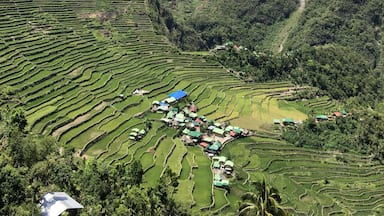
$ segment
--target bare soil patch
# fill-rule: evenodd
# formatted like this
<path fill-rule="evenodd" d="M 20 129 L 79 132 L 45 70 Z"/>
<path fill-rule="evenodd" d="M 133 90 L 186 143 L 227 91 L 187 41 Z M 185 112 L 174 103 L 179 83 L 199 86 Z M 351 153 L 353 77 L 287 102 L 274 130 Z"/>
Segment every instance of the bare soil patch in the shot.
<path fill-rule="evenodd" d="M 102 102 L 97 106 L 93 109 L 97 111 L 100 110 L 106 106 L 107 104 L 107 103 L 103 101 L 104 102 Z"/>
<path fill-rule="evenodd" d="M 78 68 L 74 70 L 69 74 L 70 77 L 74 77 L 78 75 L 82 68 Z"/>
<path fill-rule="evenodd" d="M 147 152 L 154 153 L 155 152 L 155 148 L 153 147 L 151 147 L 147 149 Z"/>
<path fill-rule="evenodd" d="M 90 115 L 88 114 L 84 114 L 86 115 L 82 115 L 78 117 L 71 122 L 55 130 L 52 134 L 52 136 L 56 137 L 57 136 L 66 131 L 72 127 L 77 125 L 85 121 Z"/>
<path fill-rule="evenodd" d="M 94 12 L 92 13 L 84 13 L 80 15 L 80 18 L 84 18 L 93 19 L 101 17 L 103 13 L 101 12 Z"/>

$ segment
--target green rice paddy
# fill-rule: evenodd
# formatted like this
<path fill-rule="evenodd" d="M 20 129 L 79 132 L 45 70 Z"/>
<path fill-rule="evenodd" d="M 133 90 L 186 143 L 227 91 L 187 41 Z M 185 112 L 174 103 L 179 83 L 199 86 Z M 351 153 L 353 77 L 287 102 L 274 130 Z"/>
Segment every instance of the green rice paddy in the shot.
<path fill-rule="evenodd" d="M 36 0 L 32 1 L 0 1 L 0 88 L 10 87 L 21 99 L 21 103 L 13 106 L 24 108 L 30 129 L 38 133 L 50 134 L 69 147 L 73 147 L 79 152 L 83 149 L 83 156 L 100 160 L 108 164 L 119 163 L 130 163 L 134 160 L 140 160 L 145 170 L 144 181 L 146 185 L 154 185 L 168 166 L 179 176 L 179 184 L 173 197 L 197 213 L 203 208 L 219 214 L 234 213 L 241 194 L 246 188 L 242 185 L 246 181 L 255 181 L 264 178 L 278 188 L 283 198 L 283 205 L 292 207 L 288 210 L 297 215 L 379 215 L 383 212 L 384 200 L 383 180 L 384 166 L 370 162 L 369 157 L 335 152 L 324 152 L 294 147 L 278 139 L 280 134 L 272 130 L 273 119 L 289 117 L 298 120 L 306 120 L 308 111 L 315 110 L 324 114 L 339 108 L 339 104 L 325 97 L 306 101 L 286 101 L 284 92 L 289 92 L 295 85 L 285 82 L 261 83 L 257 84 L 245 83 L 236 79 L 219 65 L 202 57 L 205 53 L 180 53 L 163 37 L 154 33 L 144 0 L 125 1 L 121 0 L 103 1 L 112 9 L 118 11 L 117 16 L 107 21 L 108 25 L 103 25 L 97 16 L 102 10 L 88 1 L 59 1 Z M 176 131 L 157 121 L 162 115 L 148 112 L 153 101 L 165 99 L 169 93 L 183 88 L 199 109 L 198 113 L 210 119 L 253 130 L 257 136 L 237 140 L 226 145 L 223 154 L 235 162 L 235 171 L 241 178 L 231 181 L 231 193 L 212 188 L 211 162 L 199 147 L 185 147 L 176 136 Z M 144 128 L 146 121 L 151 121 L 152 127 L 141 141 L 129 141 L 130 130 L 135 127 Z M 132 95 L 135 89 L 147 90 L 147 95 Z M 336 160 L 336 156 L 345 158 L 347 163 Z"/>

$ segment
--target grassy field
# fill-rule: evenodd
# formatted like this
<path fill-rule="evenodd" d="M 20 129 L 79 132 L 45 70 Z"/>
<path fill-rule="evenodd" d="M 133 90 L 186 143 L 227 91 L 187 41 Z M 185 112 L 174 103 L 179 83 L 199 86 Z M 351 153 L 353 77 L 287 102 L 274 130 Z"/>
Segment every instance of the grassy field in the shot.
<path fill-rule="evenodd" d="M 320 114 L 341 109 L 341 105 L 325 97 L 303 101 L 285 101 L 283 94 L 295 86 L 288 82 L 245 83 L 235 78 L 215 62 L 202 58 L 206 53 L 180 53 L 163 37 L 154 33 L 144 0 L 128 1 L 102 1 L 112 10 L 118 11 L 116 16 L 102 23 L 97 14 L 103 13 L 101 5 L 78 1 L 57 1 L 39 0 L 35 1 L 0 1 L 0 10 L 3 15 L 0 19 L 0 88 L 12 88 L 21 99 L 20 103 L 15 103 L 12 108 L 20 107 L 25 109 L 29 129 L 35 132 L 52 135 L 69 148 L 73 147 L 87 157 L 95 158 L 108 164 L 121 163 L 130 163 L 136 159 L 140 160 L 145 170 L 144 179 L 146 185 L 155 185 L 167 166 L 179 175 L 179 184 L 174 196 L 195 213 L 200 214 L 200 208 L 210 207 L 212 212 L 203 212 L 209 215 L 229 203 L 229 207 L 217 214 L 235 212 L 242 192 L 248 189 L 242 184 L 249 177 L 250 182 L 264 177 L 281 191 L 285 206 L 290 206 L 293 213 L 300 215 L 380 215 L 384 203 L 382 187 L 383 166 L 371 163 L 368 158 L 357 155 L 315 151 L 293 147 L 279 140 L 279 133 L 272 130 L 272 119 L 288 117 L 303 121 L 311 111 Z M 231 194 L 212 188 L 211 162 L 203 153 L 200 147 L 185 147 L 175 135 L 177 131 L 166 127 L 163 123 L 156 121 L 162 115 L 148 112 L 153 101 L 165 99 L 169 93 L 184 88 L 200 110 L 199 114 L 220 122 L 229 122 L 233 125 L 254 130 L 258 137 L 244 138 L 227 144 L 222 154 L 227 156 L 235 162 L 235 172 L 242 178 L 231 183 Z M 152 127 L 144 138 L 138 141 L 129 140 L 129 134 L 134 127 L 144 128 L 146 121 L 152 121 Z M 132 95 L 135 89 L 147 90 L 147 95 Z M 343 156 L 349 163 L 342 163 L 336 160 L 336 156 Z"/>

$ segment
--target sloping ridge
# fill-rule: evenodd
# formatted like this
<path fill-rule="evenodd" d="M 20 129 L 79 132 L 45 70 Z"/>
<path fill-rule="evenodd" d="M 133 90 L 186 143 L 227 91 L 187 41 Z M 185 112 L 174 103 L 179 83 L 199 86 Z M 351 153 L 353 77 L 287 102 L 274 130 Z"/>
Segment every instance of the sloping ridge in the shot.
<path fill-rule="evenodd" d="M 271 50 L 275 53 L 279 53 L 283 51 L 284 47 L 284 45 L 291 31 L 294 29 L 298 22 L 302 13 L 303 13 L 306 4 L 306 0 L 300 0 L 300 2 L 299 6 L 296 11 L 292 13 L 290 17 L 285 21 L 286 23 L 280 30 L 278 34 L 276 36 L 275 41 L 272 45 Z"/>

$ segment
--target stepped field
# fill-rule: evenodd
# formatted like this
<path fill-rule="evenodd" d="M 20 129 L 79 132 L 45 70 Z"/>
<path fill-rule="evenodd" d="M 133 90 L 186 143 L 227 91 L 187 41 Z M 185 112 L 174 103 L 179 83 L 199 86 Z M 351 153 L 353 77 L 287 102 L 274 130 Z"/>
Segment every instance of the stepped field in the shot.
<path fill-rule="evenodd" d="M 283 205 L 293 207 L 288 210 L 295 215 L 381 215 L 384 211 L 383 207 L 384 197 L 382 188 L 383 182 L 382 178 L 384 166 L 371 162 L 371 157 L 345 153 L 320 151 L 294 147 L 278 140 L 262 137 L 254 137 L 236 141 L 227 146 L 221 154 L 229 156 L 241 166 L 245 172 L 243 181 L 265 178 L 267 182 L 272 182 L 280 192 L 284 201 Z M 232 188 L 236 192 L 237 188 L 241 188 L 242 184 L 240 183 Z M 237 207 L 231 203 L 233 209 Z"/>
<path fill-rule="evenodd" d="M 242 82 L 217 63 L 198 55 L 182 53 L 164 38 L 154 32 L 148 13 L 148 3 L 144 0 L 84 1 L 66 0 L 60 1 L 38 0 L 2 0 L 0 7 L 0 88 L 11 88 L 20 101 L 14 103 L 13 107 L 23 107 L 27 116 L 29 129 L 35 132 L 51 135 L 70 148 L 74 148 L 84 156 L 95 158 L 108 164 L 119 163 L 129 163 L 135 160 L 140 160 L 145 170 L 144 179 L 146 185 L 154 185 L 167 166 L 179 175 L 179 185 L 173 196 L 187 206 L 193 206 L 193 212 L 208 211 L 223 214 L 235 211 L 245 180 L 258 180 L 263 176 L 275 184 L 284 196 L 284 205 L 291 206 L 291 211 L 300 214 L 324 215 L 351 214 L 362 215 L 380 210 L 384 203 L 381 188 L 382 166 L 369 163 L 369 159 L 356 155 L 343 155 L 348 163 L 341 163 L 335 159 L 337 153 L 321 152 L 295 148 L 278 140 L 279 134 L 273 132 L 272 121 L 276 118 L 292 117 L 296 120 L 304 120 L 308 109 L 330 110 L 337 105 L 328 99 L 298 103 L 284 101 L 286 94 L 295 87 L 289 82 L 276 82 L 255 84 Z M 153 101 L 166 98 L 169 93 L 183 88 L 199 109 L 199 114 L 211 119 L 253 130 L 260 137 L 241 139 L 227 145 L 224 153 L 233 159 L 240 176 L 245 177 L 234 182 L 230 194 L 212 187 L 211 163 L 199 147 L 185 147 L 176 136 L 177 132 L 156 121 L 161 115 L 148 112 Z M 133 141 L 128 138 L 132 128 L 144 128 L 146 121 L 152 121 L 152 128 L 141 141 Z M 133 95 L 134 89 L 142 89 L 149 92 L 143 95 Z"/>

